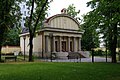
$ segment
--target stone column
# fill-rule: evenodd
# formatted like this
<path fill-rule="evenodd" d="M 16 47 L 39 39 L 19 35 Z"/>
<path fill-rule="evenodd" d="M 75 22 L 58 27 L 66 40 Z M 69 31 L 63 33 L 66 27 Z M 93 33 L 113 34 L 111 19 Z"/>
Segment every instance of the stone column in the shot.
<path fill-rule="evenodd" d="M 81 51 L 81 38 L 79 36 L 78 41 L 78 51 Z"/>
<path fill-rule="evenodd" d="M 53 47 L 52 48 L 53 52 L 55 52 L 55 36 L 53 36 L 53 37 L 52 41 L 53 39 L 52 43 Z"/>
<path fill-rule="evenodd" d="M 45 35 L 42 35 L 42 58 L 45 57 Z"/>
<path fill-rule="evenodd" d="M 70 51 L 70 37 L 68 37 L 67 43 L 67 47 L 69 53 Z"/>
<path fill-rule="evenodd" d="M 61 43 L 62 39 L 60 35 L 59 40 L 59 52 L 62 52 L 62 41 Z"/>
<path fill-rule="evenodd" d="M 45 52 L 48 52 L 48 36 L 45 36 Z"/>
<path fill-rule="evenodd" d="M 76 46 L 75 42 L 76 44 L 75 40 L 75 37 L 73 37 L 73 51 L 75 52 L 76 51 L 75 47 L 76 49 L 75 45 Z"/>

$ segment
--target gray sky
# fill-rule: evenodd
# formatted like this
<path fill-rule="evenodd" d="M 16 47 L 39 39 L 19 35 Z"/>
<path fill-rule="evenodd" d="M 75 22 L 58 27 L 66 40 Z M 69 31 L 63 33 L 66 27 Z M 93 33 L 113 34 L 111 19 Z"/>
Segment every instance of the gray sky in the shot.
<path fill-rule="evenodd" d="M 53 0 L 52 4 L 51 2 L 50 5 L 49 16 L 55 15 L 56 14 L 60 14 L 62 9 L 65 8 L 67 8 L 70 4 L 74 4 L 77 10 L 80 10 L 80 14 L 79 17 L 84 14 L 90 11 L 91 9 L 89 7 L 85 7 L 87 6 L 86 3 L 92 0 Z"/>

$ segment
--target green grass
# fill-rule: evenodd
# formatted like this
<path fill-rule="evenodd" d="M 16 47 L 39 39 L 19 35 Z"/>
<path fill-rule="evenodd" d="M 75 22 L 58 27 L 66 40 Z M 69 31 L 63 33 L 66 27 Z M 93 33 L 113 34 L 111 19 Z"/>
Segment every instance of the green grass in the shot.
<path fill-rule="evenodd" d="M 32 63 L 8 63 L 0 64 L 0 80 L 120 80 L 120 64 L 106 63 L 51 63 L 43 62 L 45 63 L 41 62 L 34 62 Z"/>

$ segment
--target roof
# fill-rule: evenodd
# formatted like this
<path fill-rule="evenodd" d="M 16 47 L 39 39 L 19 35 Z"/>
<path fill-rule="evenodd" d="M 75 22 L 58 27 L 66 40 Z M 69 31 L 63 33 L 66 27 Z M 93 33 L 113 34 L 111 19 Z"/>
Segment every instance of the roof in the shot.
<path fill-rule="evenodd" d="M 80 24 L 77 19 L 74 18 L 66 14 L 57 14 L 55 15 L 54 15 L 48 18 L 45 22 L 46 23 L 48 23 L 53 19 L 57 17 L 67 17 L 71 19 L 77 23 L 79 26 Z"/>

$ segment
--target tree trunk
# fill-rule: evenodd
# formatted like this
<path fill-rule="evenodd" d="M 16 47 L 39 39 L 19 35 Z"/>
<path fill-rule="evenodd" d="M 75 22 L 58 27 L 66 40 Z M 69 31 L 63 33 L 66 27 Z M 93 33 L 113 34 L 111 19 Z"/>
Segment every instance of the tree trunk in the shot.
<path fill-rule="evenodd" d="M 112 63 L 116 63 L 116 48 L 114 47 L 115 45 L 113 42 L 113 49 L 111 50 L 112 58 Z"/>
<path fill-rule="evenodd" d="M 112 56 L 112 63 L 116 63 L 117 62 L 116 59 L 116 54 L 117 42 L 117 25 L 118 24 L 114 25 L 113 33 L 112 46 L 111 52 Z"/>
<path fill-rule="evenodd" d="M 33 52 L 33 37 L 30 33 L 29 46 L 30 44 L 29 53 L 29 62 L 32 62 L 33 60 L 32 54 Z"/>
<path fill-rule="evenodd" d="M 0 44 L 0 63 L 1 61 L 1 54 L 2 46 Z"/>

